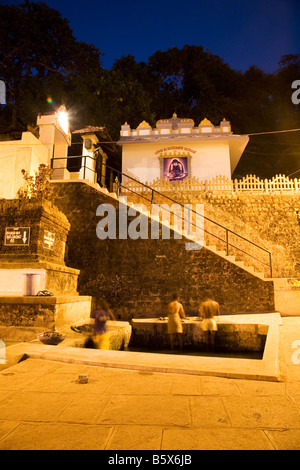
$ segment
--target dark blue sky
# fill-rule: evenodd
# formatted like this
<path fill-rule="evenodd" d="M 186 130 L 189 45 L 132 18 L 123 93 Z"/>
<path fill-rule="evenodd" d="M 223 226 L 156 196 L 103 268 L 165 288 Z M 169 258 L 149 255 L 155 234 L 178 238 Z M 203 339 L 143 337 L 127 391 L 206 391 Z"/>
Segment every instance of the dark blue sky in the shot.
<path fill-rule="evenodd" d="M 110 68 L 115 61 L 123 55 L 132 54 L 138 61 L 145 61 L 158 50 L 164 51 L 174 46 L 181 48 L 186 44 L 193 45 L 201 45 L 220 57 L 234 69 L 243 71 L 253 64 L 268 72 L 274 72 L 282 55 L 300 53 L 300 0 L 185 0 L 165 0 L 155 1 L 119 0 L 106 1 L 98 0 L 44 0 L 49 6 L 56 9 L 68 20 L 76 38 L 81 41 L 92 43 L 104 53 L 102 64 L 105 68 Z M 20 1 L 0 0 L 3 5 L 20 4 Z"/>

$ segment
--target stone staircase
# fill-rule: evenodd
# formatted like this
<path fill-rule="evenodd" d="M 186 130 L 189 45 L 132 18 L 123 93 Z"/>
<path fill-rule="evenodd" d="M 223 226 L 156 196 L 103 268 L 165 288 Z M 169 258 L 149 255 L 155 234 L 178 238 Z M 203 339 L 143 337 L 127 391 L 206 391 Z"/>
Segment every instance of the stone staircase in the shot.
<path fill-rule="evenodd" d="M 244 261 L 239 260 L 238 261 L 234 255 L 227 255 L 225 251 L 223 250 L 219 250 L 213 245 L 204 245 L 206 249 L 207 249 L 219 256 L 234 264 L 242 269 L 247 272 L 263 280 L 266 279 L 270 280 L 270 278 L 266 278 L 264 272 L 260 272 L 255 270 L 254 266 L 248 265 L 246 265 Z"/>
<path fill-rule="evenodd" d="M 101 188 L 98 184 L 94 184 L 93 187 L 114 200 L 126 205 L 127 205 L 128 209 L 133 207 L 141 214 L 151 220 L 154 220 L 169 229 L 176 234 L 177 231 L 177 236 L 183 235 L 182 236 L 193 250 L 199 251 L 203 248 L 233 264 L 234 265 L 242 269 L 248 273 L 262 280 L 270 280 L 270 277 L 266 276 L 263 271 L 258 271 L 256 267 L 248 264 L 243 260 L 238 259 L 238 257 L 234 255 L 227 255 L 226 251 L 218 248 L 217 245 L 213 245 L 203 239 L 203 235 L 199 240 L 195 235 L 187 233 L 187 230 L 178 231 L 176 226 L 167 223 L 167 222 L 156 216 L 151 214 L 151 211 L 143 208 L 143 204 L 135 204 L 127 199 L 129 198 L 122 196 L 119 197 L 115 192 L 110 192 L 105 188 Z M 137 209 L 140 205 L 140 210 Z"/>

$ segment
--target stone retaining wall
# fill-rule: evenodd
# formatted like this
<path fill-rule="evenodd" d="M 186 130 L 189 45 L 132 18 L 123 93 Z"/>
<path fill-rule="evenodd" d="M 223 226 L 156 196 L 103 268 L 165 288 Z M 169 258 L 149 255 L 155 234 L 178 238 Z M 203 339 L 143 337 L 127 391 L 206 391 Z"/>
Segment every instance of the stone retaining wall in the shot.
<path fill-rule="evenodd" d="M 63 332 L 70 333 L 70 326 L 73 325 L 85 323 L 90 321 L 91 305 L 91 298 L 88 296 L 79 296 L 41 297 L 23 297 L 12 296 L 4 297 L 0 296 L 0 338 L 11 340 L 19 340 L 20 338 L 28 340 L 35 339 L 37 333 L 55 328 Z"/>
<path fill-rule="evenodd" d="M 68 265 L 79 270 L 78 291 L 82 295 L 103 297 L 107 299 L 117 318 L 127 319 L 145 316 L 164 315 L 171 296 L 174 291 L 179 291 L 187 314 L 194 315 L 206 290 L 220 303 L 222 313 L 243 312 L 265 312 L 274 310 L 273 282 L 261 280 L 204 248 L 199 251 L 186 251 L 185 240 L 134 240 L 130 239 L 100 240 L 96 235 L 96 227 L 100 219 L 96 214 L 97 206 L 106 203 L 114 203 L 118 215 L 118 201 L 84 183 L 51 183 L 51 197 L 53 202 L 67 217 L 71 225 L 68 241 L 69 249 Z"/>

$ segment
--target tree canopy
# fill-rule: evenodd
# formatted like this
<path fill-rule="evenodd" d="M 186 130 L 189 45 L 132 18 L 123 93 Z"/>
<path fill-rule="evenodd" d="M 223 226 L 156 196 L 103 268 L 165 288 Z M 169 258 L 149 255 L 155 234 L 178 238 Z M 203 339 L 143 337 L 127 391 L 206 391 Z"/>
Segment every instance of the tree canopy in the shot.
<path fill-rule="evenodd" d="M 11 119 L 12 126 L 16 127 L 32 120 L 37 108 L 41 111 L 45 110 L 47 96 L 52 93 L 58 102 L 66 98 L 66 91 L 70 83 L 80 89 L 84 77 L 88 81 L 93 79 L 95 74 L 99 74 L 100 64 L 100 51 L 91 45 L 76 41 L 67 20 L 62 18 L 59 12 L 50 8 L 44 3 L 32 3 L 28 1 L 18 6 L 13 6 L 0 5 L 0 76 L 7 86 L 7 112 Z"/>
<path fill-rule="evenodd" d="M 300 54 L 283 56 L 277 70 L 271 75 L 254 65 L 244 72 L 233 69 L 220 58 L 201 46 L 186 45 L 180 49 L 173 47 L 165 51 L 157 51 L 145 62 L 138 63 L 132 55 L 120 57 L 109 71 L 101 66 L 101 51 L 92 44 L 77 41 L 66 19 L 57 11 L 48 7 L 45 3 L 26 2 L 18 6 L 0 5 L 0 79 L 5 82 L 7 90 L 7 105 L 1 107 L 0 126 L 9 125 L 15 129 L 24 129 L 28 124 L 35 125 L 37 112 L 48 112 L 64 104 L 70 112 L 71 124 L 74 129 L 88 125 L 106 126 L 113 139 L 118 140 L 121 125 L 126 121 L 134 127 L 144 120 L 154 125 L 157 120 L 169 117 L 175 112 L 180 116 L 194 119 L 196 123 L 206 117 L 217 125 L 223 118 L 230 119 L 234 133 L 249 134 L 288 129 L 300 128 L 300 107 L 291 101 L 293 80 L 300 79 Z M 288 174 L 300 168 L 300 132 L 252 136 L 237 170 L 237 176 L 251 173 L 261 177 L 273 176 L 274 171 Z"/>

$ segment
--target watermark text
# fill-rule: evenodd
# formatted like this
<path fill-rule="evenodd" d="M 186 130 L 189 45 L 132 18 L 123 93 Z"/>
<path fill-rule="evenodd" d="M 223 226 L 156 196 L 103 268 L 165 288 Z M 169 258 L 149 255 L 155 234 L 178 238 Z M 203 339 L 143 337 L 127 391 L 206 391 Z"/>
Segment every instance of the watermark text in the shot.
<path fill-rule="evenodd" d="M 140 239 L 144 240 L 149 239 L 153 240 L 162 239 L 166 240 L 171 238 L 178 239 L 185 238 L 186 242 L 185 246 L 187 250 L 200 250 L 204 244 L 204 204 L 196 204 L 196 210 L 193 209 L 191 204 L 182 205 L 175 203 L 170 206 L 166 204 L 151 204 L 150 212 L 144 204 L 136 204 L 131 207 L 127 205 L 127 197 L 122 197 L 119 201 L 119 205 L 118 212 L 114 205 L 110 204 L 102 204 L 97 207 L 96 216 L 102 217 L 97 225 L 96 230 L 97 237 L 102 240 L 109 239 L 127 239 L 136 240 Z"/>
<path fill-rule="evenodd" d="M 292 349 L 296 349 L 295 350 L 292 355 L 291 360 L 294 365 L 300 365 L 300 340 L 295 340 L 292 344 Z"/>
<path fill-rule="evenodd" d="M 6 362 L 6 351 L 5 344 L 4 342 L 0 340 L 0 364 L 5 364 Z"/>
<path fill-rule="evenodd" d="M 291 88 L 297 90 L 295 91 L 294 91 L 291 97 L 292 102 L 296 105 L 300 104 L 300 80 L 295 80 L 292 84 Z"/>
<path fill-rule="evenodd" d="M 0 80 L 0 105 L 6 105 L 6 86 L 4 81 Z"/>

